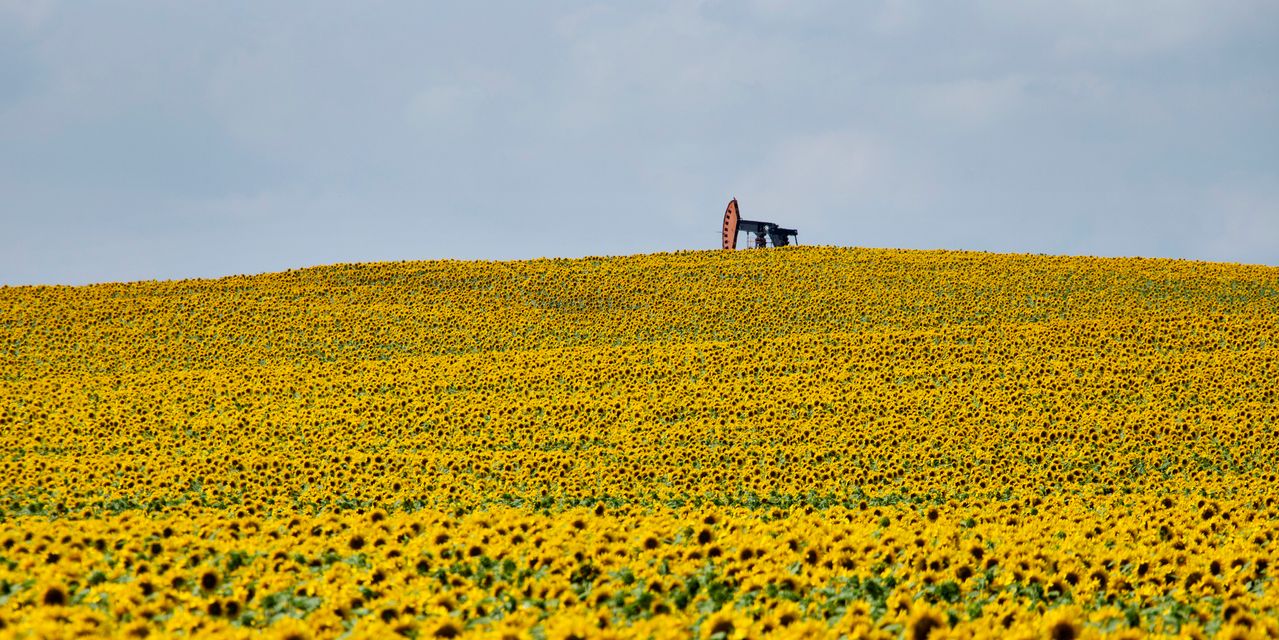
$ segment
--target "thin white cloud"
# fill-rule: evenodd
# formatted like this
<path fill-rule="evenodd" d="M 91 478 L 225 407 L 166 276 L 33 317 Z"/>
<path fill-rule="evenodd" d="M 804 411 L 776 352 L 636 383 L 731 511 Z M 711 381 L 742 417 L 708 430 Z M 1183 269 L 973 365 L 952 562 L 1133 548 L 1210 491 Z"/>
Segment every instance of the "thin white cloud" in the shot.
<path fill-rule="evenodd" d="M 1079 57 L 1148 56 L 1171 52 L 1196 44 L 1227 38 L 1232 31 L 1245 27 L 1273 12 L 1274 6 L 1264 0 L 1243 0 L 1231 2 L 1206 2 L 1199 0 L 1131 0 L 1120 2 L 1105 0 L 986 0 L 980 4 L 984 14 L 994 21 L 1013 28 L 1023 29 L 1038 37 L 1047 38 L 1056 54 L 1067 58 Z"/>
<path fill-rule="evenodd" d="M 884 0 L 880 5 L 879 11 L 875 15 L 872 21 L 875 31 L 883 35 L 890 36 L 903 33 L 916 27 L 925 9 L 918 0 Z"/>
<path fill-rule="evenodd" d="M 884 145 L 862 131 L 846 130 L 791 136 L 781 140 L 761 158 L 756 159 L 756 165 L 735 182 L 735 195 L 742 198 L 743 215 L 748 218 L 754 216 L 786 226 L 802 226 L 808 230 L 807 239 L 822 238 L 819 229 L 834 227 L 851 212 L 865 208 L 867 192 L 876 191 L 877 182 L 890 181 L 898 185 L 903 169 Z"/>
<path fill-rule="evenodd" d="M 1276 244 L 1279 240 L 1279 180 L 1267 191 L 1260 191 L 1249 188 L 1233 188 L 1227 187 L 1211 189 L 1204 212 L 1208 237 L 1204 249 L 1204 258 L 1231 261 L 1257 259 L 1275 251 Z"/>
<path fill-rule="evenodd" d="M 47 23 L 55 8 L 55 0 L 0 0 L 0 21 L 18 25 L 22 29 L 29 32 L 38 30 Z"/>

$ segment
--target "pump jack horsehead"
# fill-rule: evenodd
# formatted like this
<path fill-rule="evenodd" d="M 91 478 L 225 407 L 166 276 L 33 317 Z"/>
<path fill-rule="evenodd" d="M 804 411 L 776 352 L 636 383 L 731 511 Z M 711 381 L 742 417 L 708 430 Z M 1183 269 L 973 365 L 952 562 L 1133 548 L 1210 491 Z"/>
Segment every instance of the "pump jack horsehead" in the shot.
<path fill-rule="evenodd" d="M 737 199 L 733 198 L 728 204 L 723 220 L 722 241 L 722 249 L 729 250 L 737 248 L 737 237 L 740 232 L 745 232 L 753 235 L 753 248 L 788 246 L 793 238 L 797 241 L 797 230 L 782 228 L 775 223 L 745 220 L 741 219 Z"/>

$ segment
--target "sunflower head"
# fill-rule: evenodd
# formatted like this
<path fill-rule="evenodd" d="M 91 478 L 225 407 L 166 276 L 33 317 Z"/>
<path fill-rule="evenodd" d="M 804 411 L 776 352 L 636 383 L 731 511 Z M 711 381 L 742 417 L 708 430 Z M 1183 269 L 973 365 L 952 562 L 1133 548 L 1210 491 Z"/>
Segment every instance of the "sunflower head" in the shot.
<path fill-rule="evenodd" d="M 1084 631 L 1081 617 L 1077 607 L 1070 606 L 1058 608 L 1047 613 L 1042 620 L 1044 636 L 1052 640 L 1074 640 L 1080 637 Z"/>
<path fill-rule="evenodd" d="M 947 625 L 945 616 L 939 611 L 922 603 L 918 603 L 908 618 L 906 629 L 906 635 L 913 640 L 927 640 L 936 630 L 945 629 Z"/>
<path fill-rule="evenodd" d="M 462 627 L 455 621 L 451 619 L 447 619 L 431 627 L 429 631 L 430 637 L 437 638 L 455 638 L 462 634 Z"/>
<path fill-rule="evenodd" d="M 44 605 L 49 606 L 65 606 L 68 602 L 68 596 L 66 590 L 58 585 L 52 585 L 45 590 L 41 600 Z"/>
<path fill-rule="evenodd" d="M 721 610 L 708 617 L 703 624 L 703 635 L 707 638 L 733 638 L 739 631 L 743 630 L 745 625 L 734 618 L 731 611 L 725 610 Z"/>

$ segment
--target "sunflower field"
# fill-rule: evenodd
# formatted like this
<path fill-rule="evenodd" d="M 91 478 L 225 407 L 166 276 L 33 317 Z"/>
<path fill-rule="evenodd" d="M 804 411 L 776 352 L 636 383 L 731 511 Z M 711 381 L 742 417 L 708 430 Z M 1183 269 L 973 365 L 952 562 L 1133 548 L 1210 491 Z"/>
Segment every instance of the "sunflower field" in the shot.
<path fill-rule="evenodd" d="M 376 638 L 902 638 L 1279 637 L 1279 268 L 1181 261 L 805 247 L 560 260 L 349 264 L 212 280 L 0 288 L 0 636 Z"/>

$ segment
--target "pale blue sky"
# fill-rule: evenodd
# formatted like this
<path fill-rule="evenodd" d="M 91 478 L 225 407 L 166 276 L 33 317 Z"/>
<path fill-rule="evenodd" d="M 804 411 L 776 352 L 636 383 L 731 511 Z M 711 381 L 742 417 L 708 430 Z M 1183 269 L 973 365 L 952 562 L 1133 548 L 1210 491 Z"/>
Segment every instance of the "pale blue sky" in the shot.
<path fill-rule="evenodd" d="M 350 261 L 602 255 L 716 247 L 723 204 L 736 194 L 746 217 L 798 227 L 801 243 L 1066 254 L 1162 256 L 1279 265 L 1279 2 L 1170 0 L 936 1 L 468 2 L 132 2 L 0 0 L 0 284 L 65 283 L 217 276 Z"/>

